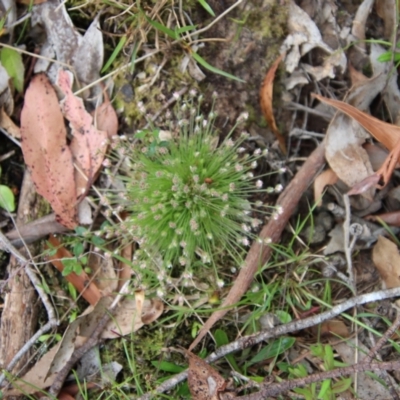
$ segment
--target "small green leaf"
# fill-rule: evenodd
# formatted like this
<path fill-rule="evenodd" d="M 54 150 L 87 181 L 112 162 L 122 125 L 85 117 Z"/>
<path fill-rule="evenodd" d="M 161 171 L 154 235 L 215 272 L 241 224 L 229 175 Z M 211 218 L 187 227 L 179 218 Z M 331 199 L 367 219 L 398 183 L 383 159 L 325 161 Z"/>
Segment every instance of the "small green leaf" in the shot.
<path fill-rule="evenodd" d="M 138 139 L 142 139 L 145 138 L 145 137 L 147 133 L 147 131 L 145 130 L 141 130 L 137 132 L 134 135 L 134 137 Z"/>
<path fill-rule="evenodd" d="M 350 378 L 343 378 L 339 380 L 340 381 L 334 383 L 331 388 L 332 389 L 332 393 L 337 394 L 341 393 L 349 389 L 352 383 L 352 379 Z"/>
<path fill-rule="evenodd" d="M 220 347 L 229 343 L 229 340 L 227 335 L 226 332 L 221 329 L 217 329 L 214 334 L 214 337 L 216 341 L 217 347 Z M 228 354 L 230 355 L 225 356 L 231 365 L 237 372 L 241 372 L 240 368 L 239 367 L 236 362 L 235 358 L 232 354 Z"/>
<path fill-rule="evenodd" d="M 198 0 L 198 1 L 201 5 L 211 16 L 215 17 L 215 13 L 214 12 L 208 3 L 204 0 Z"/>
<path fill-rule="evenodd" d="M 332 380 L 328 379 L 322 382 L 320 391 L 318 395 L 318 399 L 323 399 L 328 390 L 330 389 L 331 381 Z"/>
<path fill-rule="evenodd" d="M 82 266 L 76 260 L 72 259 L 63 259 L 61 261 L 64 267 L 64 268 L 61 275 L 66 276 L 73 272 L 79 275 L 82 273 Z"/>
<path fill-rule="evenodd" d="M 282 324 L 286 324 L 292 321 L 292 318 L 290 314 L 285 311 L 281 310 L 277 310 L 275 313 L 278 318 Z"/>
<path fill-rule="evenodd" d="M 273 358 L 284 352 L 292 347 L 297 339 L 289 337 L 285 337 L 274 341 L 261 349 L 257 354 L 257 355 L 252 358 L 246 365 L 248 367 L 254 364 L 268 359 Z"/>
<path fill-rule="evenodd" d="M 0 185 L 0 207 L 4 209 L 9 212 L 13 212 L 15 209 L 15 198 L 13 193 L 9 187 L 2 185 Z"/>
<path fill-rule="evenodd" d="M 187 368 L 165 361 L 151 361 L 151 364 L 158 369 L 165 372 L 175 373 L 179 373 L 185 370 Z"/>
<path fill-rule="evenodd" d="M 75 233 L 79 236 L 84 236 L 84 234 L 88 231 L 87 228 L 80 226 L 79 226 L 75 228 Z"/>
<path fill-rule="evenodd" d="M 76 243 L 74 247 L 73 248 L 73 253 L 75 257 L 78 257 L 83 253 L 84 247 L 82 243 Z"/>
<path fill-rule="evenodd" d="M 99 237 L 95 236 L 93 236 L 92 239 L 93 244 L 96 246 L 102 246 L 105 242 L 105 240 Z"/>
<path fill-rule="evenodd" d="M 15 89 L 20 93 L 24 92 L 23 91 L 24 79 L 24 66 L 22 60 L 21 54 L 16 50 L 7 48 L 3 48 L 0 52 L 0 61 L 3 66 L 6 70 L 9 76 L 12 78 Z"/>
<path fill-rule="evenodd" d="M 212 72 L 240 82 L 245 82 L 245 81 L 232 75 L 217 68 L 209 64 L 198 54 L 192 51 L 191 55 L 194 59 L 197 62 L 205 68 L 211 71 Z"/>

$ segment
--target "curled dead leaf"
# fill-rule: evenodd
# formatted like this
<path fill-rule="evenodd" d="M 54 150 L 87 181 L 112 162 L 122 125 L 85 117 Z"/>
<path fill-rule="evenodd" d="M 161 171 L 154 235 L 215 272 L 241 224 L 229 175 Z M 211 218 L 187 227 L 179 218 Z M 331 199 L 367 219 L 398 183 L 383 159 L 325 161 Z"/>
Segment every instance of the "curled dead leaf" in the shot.
<path fill-rule="evenodd" d="M 384 185 L 386 185 L 390 179 L 393 171 L 397 164 L 400 154 L 400 127 L 384 122 L 363 112 L 347 103 L 340 101 L 326 98 L 319 95 L 313 94 L 314 97 L 321 101 L 331 105 L 357 121 L 362 126 L 378 141 L 391 151 L 385 162 L 377 172 L 376 175 L 381 175 Z"/>
<path fill-rule="evenodd" d="M 260 103 L 262 111 L 267 122 L 270 128 L 273 132 L 275 136 L 279 143 L 281 150 L 285 155 L 287 151 L 285 139 L 280 132 L 276 124 L 273 112 L 273 106 L 272 102 L 273 96 L 273 84 L 277 67 L 285 55 L 283 52 L 275 61 L 268 71 L 266 75 L 260 90 Z"/>
<path fill-rule="evenodd" d="M 338 180 L 338 178 L 335 172 L 331 169 L 327 169 L 320 174 L 318 176 L 315 180 L 314 183 L 314 200 L 317 205 L 320 206 L 322 205 L 322 196 L 326 186 L 330 185 L 334 185 Z"/>

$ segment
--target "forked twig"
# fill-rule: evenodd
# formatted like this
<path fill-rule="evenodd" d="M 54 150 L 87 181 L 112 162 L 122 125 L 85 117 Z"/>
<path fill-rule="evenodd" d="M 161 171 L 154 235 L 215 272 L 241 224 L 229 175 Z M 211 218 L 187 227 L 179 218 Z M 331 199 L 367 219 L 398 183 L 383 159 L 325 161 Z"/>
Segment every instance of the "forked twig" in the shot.
<path fill-rule="evenodd" d="M 123 298 L 128 292 L 129 284 L 128 280 L 123 286 L 111 305 L 105 313 L 94 330 L 91 335 L 83 345 L 75 350 L 70 359 L 66 362 L 64 366 L 58 373 L 55 379 L 48 392 L 50 395 L 57 396 L 63 385 L 65 380 L 73 367 L 90 349 L 97 345 L 100 339 L 100 336 L 106 326 L 110 320 L 114 311 L 116 307 Z"/>

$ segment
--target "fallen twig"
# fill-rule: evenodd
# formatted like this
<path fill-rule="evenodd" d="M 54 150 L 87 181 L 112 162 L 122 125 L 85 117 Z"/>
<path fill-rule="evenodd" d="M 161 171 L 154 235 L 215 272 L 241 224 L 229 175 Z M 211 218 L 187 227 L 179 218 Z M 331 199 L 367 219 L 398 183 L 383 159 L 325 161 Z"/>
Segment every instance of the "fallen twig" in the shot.
<path fill-rule="evenodd" d="M 83 345 L 75 350 L 70 359 L 66 363 L 62 369 L 58 372 L 57 376 L 54 381 L 48 392 L 50 395 L 57 396 L 63 385 L 65 380 L 73 367 L 90 349 L 97 345 L 100 339 L 100 336 L 106 326 L 110 320 L 114 311 L 116 307 L 122 299 L 125 294 L 127 294 L 129 286 L 129 281 L 125 282 L 125 283 L 109 308 L 101 319 L 91 335 Z"/>
<path fill-rule="evenodd" d="M 279 241 L 283 230 L 296 207 L 302 195 L 312 181 L 318 171 L 324 163 L 324 156 L 325 152 L 324 143 L 322 142 L 309 157 L 289 184 L 278 198 L 277 205 L 281 207 L 283 212 L 279 215 L 277 219 L 271 219 L 268 223 L 262 230 L 260 234 L 261 242 L 255 241 L 250 249 L 245 261 L 245 265 L 242 269 L 219 310 L 215 311 L 207 321 L 200 331 L 197 337 L 189 348 L 189 352 L 197 345 L 216 322 L 223 317 L 234 304 L 238 302 L 249 287 L 259 267 L 267 262 L 272 252 L 272 247 L 262 242 L 269 241 L 274 244 Z"/>
<path fill-rule="evenodd" d="M 205 359 L 208 363 L 213 362 L 233 352 L 247 348 L 264 341 L 290 333 L 321 324 L 323 322 L 334 318 L 350 308 L 367 303 L 400 296 L 400 288 L 383 290 L 354 297 L 342 303 L 323 313 L 300 320 L 296 320 L 284 325 L 280 325 L 271 329 L 265 330 L 259 333 L 243 337 L 229 344 L 222 346 Z M 151 392 L 139 397 L 138 400 L 148 400 L 152 398 L 155 393 L 162 393 L 172 389 L 179 383 L 183 381 L 187 378 L 187 370 L 180 373 L 165 381 Z M 372 366 L 371 371 L 375 368 L 375 364 L 371 364 Z M 294 387 L 286 388 L 283 391 L 292 389 Z M 368 371 L 368 368 L 363 369 Z M 296 382 L 299 383 L 298 379 Z"/>

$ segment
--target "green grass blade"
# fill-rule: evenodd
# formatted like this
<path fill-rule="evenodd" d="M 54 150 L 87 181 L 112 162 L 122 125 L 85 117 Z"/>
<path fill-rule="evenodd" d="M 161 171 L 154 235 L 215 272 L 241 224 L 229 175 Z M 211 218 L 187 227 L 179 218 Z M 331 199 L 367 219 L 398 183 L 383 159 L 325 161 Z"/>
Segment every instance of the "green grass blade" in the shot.
<path fill-rule="evenodd" d="M 101 71 L 101 73 L 103 73 L 108 70 L 108 69 L 116 58 L 120 52 L 123 48 L 127 40 L 127 36 L 123 36 L 120 40 L 116 47 L 104 66 Z"/>
<path fill-rule="evenodd" d="M 130 73 L 133 74 L 135 70 L 135 69 L 137 54 L 139 47 L 139 43 L 136 42 L 133 49 L 131 59 L 131 68 Z"/>
<path fill-rule="evenodd" d="M 170 37 L 175 40 L 179 39 L 179 35 L 173 30 L 163 25 L 157 21 L 153 20 L 147 16 L 145 12 L 141 9 L 140 8 L 140 12 L 144 17 L 148 23 L 156 29 L 164 33 Z"/>
<path fill-rule="evenodd" d="M 221 70 L 209 64 L 198 54 L 194 52 L 190 53 L 195 60 L 197 62 L 205 68 L 212 72 L 223 76 L 236 81 L 245 83 L 245 81 L 228 73 Z"/>
<path fill-rule="evenodd" d="M 215 17 L 215 13 L 214 12 L 208 3 L 204 0 L 198 0 L 198 1 L 203 8 L 212 16 Z"/>

